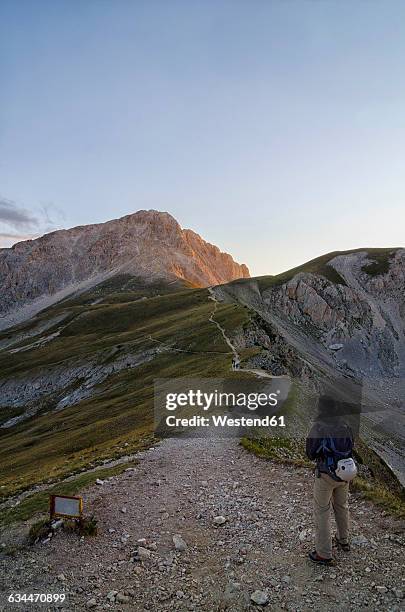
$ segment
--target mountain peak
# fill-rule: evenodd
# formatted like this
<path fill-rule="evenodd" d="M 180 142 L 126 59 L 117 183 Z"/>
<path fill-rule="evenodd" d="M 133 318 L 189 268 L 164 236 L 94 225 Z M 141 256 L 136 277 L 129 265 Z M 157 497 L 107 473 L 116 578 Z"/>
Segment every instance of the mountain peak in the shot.
<path fill-rule="evenodd" d="M 249 276 L 248 268 L 235 262 L 229 254 L 221 252 L 219 248 L 205 241 L 192 230 L 184 230 L 170 213 L 153 210 L 140 210 L 123 217 L 103 223 L 79 226 L 70 229 L 58 230 L 36 239 L 18 243 L 10 248 L 0 250 L 0 329 L 5 328 L 36 313 L 40 310 L 73 293 L 91 287 L 117 274 L 125 273 L 142 278 L 146 281 L 181 279 L 197 287 L 214 285 Z"/>

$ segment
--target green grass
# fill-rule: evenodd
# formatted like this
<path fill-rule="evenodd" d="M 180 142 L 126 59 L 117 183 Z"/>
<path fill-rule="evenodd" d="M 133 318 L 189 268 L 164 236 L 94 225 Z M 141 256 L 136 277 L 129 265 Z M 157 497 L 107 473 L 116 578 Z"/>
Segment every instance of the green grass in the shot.
<path fill-rule="evenodd" d="M 245 437 L 241 439 L 241 445 L 247 450 L 262 458 L 271 460 L 277 463 L 284 463 L 302 467 L 311 467 L 314 465 L 306 459 L 304 451 L 304 443 L 299 440 L 288 439 L 280 437 L 265 437 L 254 439 Z"/>
<path fill-rule="evenodd" d="M 386 491 L 405 501 L 405 494 L 404 489 L 394 474 L 383 460 L 379 456 L 377 453 L 367 446 L 363 440 L 359 439 L 355 443 L 354 456 L 356 460 L 359 464 L 367 466 L 371 473 L 371 477 L 370 482 L 374 484 L 377 488 L 381 485 Z"/>
<path fill-rule="evenodd" d="M 58 400 L 66 394 L 66 389 L 57 392 L 41 403 L 38 415 L 8 430 L 0 429 L 0 494 L 5 497 L 30 488 L 33 484 L 48 483 L 52 487 L 60 479 L 108 459 L 135 452 L 153 443 L 153 385 L 156 378 L 199 377 L 231 377 L 239 375 L 230 371 L 231 357 L 230 350 L 218 329 L 208 320 L 214 305 L 206 289 L 179 288 L 174 292 L 155 285 L 146 289 L 125 277 L 104 286 L 101 293 L 106 300 L 99 304 L 90 305 L 99 294 L 97 289 L 56 305 L 40 315 L 39 321 L 64 313 L 66 326 L 59 337 L 43 347 L 19 353 L 0 352 L 0 377 L 33 376 L 41 371 L 59 367 L 63 370 L 77 364 L 109 362 L 115 351 L 132 354 L 167 345 L 177 350 L 157 354 L 154 359 L 136 368 L 115 373 L 97 387 L 95 395 L 59 412 L 53 410 Z M 251 316 L 250 311 L 237 304 L 218 304 L 214 318 L 231 334 L 247 325 Z M 289 447 L 273 440 L 246 442 L 248 449 L 273 459 L 300 461 L 298 446 Z M 37 511 L 37 504 L 44 504 L 44 495 L 25 499 L 16 509 L 17 516 Z M 297 389 L 293 388 L 284 408 L 295 418 L 299 417 Z M 20 332 L 31 328 L 35 323 L 30 322 L 17 327 Z M 18 413 L 19 408 L 8 408 L 7 417 Z M 84 474 L 84 481 L 77 480 L 77 486 L 87 486 Z M 9 330 L 0 336 L 6 337 L 13 332 Z M 148 300 L 139 300 L 146 292 Z M 21 341 L 29 344 L 37 338 Z M 81 381 L 76 381 L 72 387 L 79 385 Z M 52 328 L 43 334 L 51 333 Z"/>
<path fill-rule="evenodd" d="M 51 478 L 57 478 L 87 465 L 93 461 L 139 450 L 153 433 L 153 383 L 156 378 L 171 378 L 185 376 L 207 377 L 224 375 L 228 372 L 230 356 L 177 353 L 164 353 L 152 361 L 134 370 L 126 370 L 109 378 L 108 383 L 98 395 L 61 411 L 48 413 L 21 424 L 9 430 L 3 430 L 0 439 L 0 482 L 5 488 L 1 489 L 3 496 Z M 123 447 L 126 442 L 130 447 Z"/>
<path fill-rule="evenodd" d="M 264 291 L 281 285 L 289 281 L 297 274 L 301 272 L 310 273 L 321 276 L 335 284 L 346 285 L 345 280 L 329 263 L 332 259 L 340 255 L 344 255 L 357 252 L 366 251 L 371 258 L 377 262 L 366 266 L 363 270 L 372 275 L 385 273 L 389 267 L 389 260 L 396 248 L 385 249 L 369 248 L 360 248 L 355 250 L 343 251 L 336 251 L 323 255 L 292 269 L 277 275 L 269 276 L 256 277 L 256 279 L 242 279 L 229 284 L 231 285 L 239 283 L 241 284 L 250 282 L 256 280 L 260 291 Z"/>
<path fill-rule="evenodd" d="M 125 463 L 109 468 L 101 469 L 81 475 L 70 481 L 57 484 L 43 491 L 33 494 L 25 499 L 18 505 L 3 512 L 0 518 L 0 527 L 3 528 L 13 523 L 29 520 L 34 516 L 44 514 L 49 512 L 49 499 L 51 494 L 73 496 L 79 493 L 94 483 L 98 478 L 105 479 L 121 473 L 130 466 L 136 464 L 136 461 L 131 463 Z M 86 513 L 86 507 L 83 512 Z"/>
<path fill-rule="evenodd" d="M 252 317 L 250 311 L 249 311 L 237 303 L 233 303 L 229 304 L 218 304 L 214 317 L 215 320 L 224 328 L 227 335 L 231 337 L 237 330 L 245 328 L 250 322 Z M 226 344 L 228 352 L 230 349 Z"/>
<path fill-rule="evenodd" d="M 102 351 L 113 349 L 119 345 L 131 344 L 136 348 L 137 344 L 142 348 L 154 346 L 148 339 L 149 334 L 163 341 L 176 337 L 186 337 L 193 328 L 193 318 L 196 324 L 205 323 L 205 335 L 212 326 L 207 320 L 212 309 L 212 303 L 207 300 L 207 290 L 187 290 L 142 301 L 90 306 L 73 306 L 66 310 L 71 321 L 58 338 L 41 348 L 13 354 L 0 353 L 0 375 L 5 377 L 26 373 L 30 368 L 51 367 L 59 363 L 66 363 L 68 359 L 76 363 L 78 359 L 90 358 Z M 52 311 L 47 316 L 53 316 L 62 308 L 58 306 Z M 226 345 L 222 343 L 222 350 L 227 351 Z"/>
<path fill-rule="evenodd" d="M 301 272 L 314 274 L 325 278 L 334 284 L 346 285 L 346 281 L 344 279 L 333 267 L 329 265 L 329 261 L 339 254 L 342 254 L 339 252 L 335 252 L 314 259 L 302 265 L 277 275 L 271 276 L 258 277 L 257 280 L 260 291 L 264 291 L 271 288 L 279 286 L 289 281 L 297 274 Z"/>
<path fill-rule="evenodd" d="M 86 324 L 102 320 L 103 314 L 110 324 L 112 316 L 127 311 L 131 315 L 131 301 L 135 307 L 135 317 L 139 319 L 141 314 L 150 309 L 150 299 L 159 296 L 163 298 L 162 305 L 165 297 L 174 293 L 186 290 L 186 283 L 180 282 L 168 285 L 158 284 L 143 284 L 136 279 L 127 275 L 123 275 L 111 279 L 75 297 L 70 297 L 44 310 L 36 317 L 18 325 L 13 329 L 0 332 L 0 341 L 18 334 L 30 333 L 43 322 L 47 322 L 61 315 L 66 317 L 61 323 L 56 323 L 41 334 L 22 340 L 14 345 L 13 348 L 30 344 L 43 335 L 47 336 L 62 326 L 67 326 L 74 336 L 77 328 L 84 327 L 83 317 Z M 0 352 L 0 370 L 5 365 Z M 100 298 L 104 301 L 99 304 L 92 304 L 92 302 Z M 44 353 L 52 356 L 47 345 Z M 31 354 L 23 352 L 20 360 Z M 131 290 L 121 290 L 129 285 Z M 57 346 L 54 340 L 51 346 Z M 202 294 L 206 298 L 206 290 Z M 142 296 L 148 300 L 141 300 Z M 113 306 L 118 305 L 115 311 Z M 168 301 L 169 308 L 172 303 Z M 97 328 L 93 331 L 97 332 Z"/>
<path fill-rule="evenodd" d="M 307 424 L 301 423 L 299 416 L 302 409 L 304 400 L 302 392 L 300 393 L 301 386 L 295 380 L 291 386 L 288 396 L 282 407 L 282 413 L 285 417 L 286 425 L 289 431 L 290 436 L 284 436 L 276 435 L 275 430 L 270 430 L 265 432 L 258 430 L 257 435 L 253 435 L 242 438 L 240 443 L 247 450 L 265 459 L 271 460 L 277 463 L 286 463 L 298 466 L 308 467 L 313 465 L 308 460 L 305 454 L 305 440 L 303 437 L 303 431 L 307 429 Z M 291 429 L 294 420 L 294 425 L 298 425 L 299 431 Z"/>
<path fill-rule="evenodd" d="M 361 496 L 377 505 L 390 514 L 399 519 L 405 519 L 405 501 L 401 496 L 391 491 L 384 485 L 358 477 L 351 483 L 351 490 L 355 491 L 361 494 Z"/>
<path fill-rule="evenodd" d="M 263 349 L 258 346 L 255 346 L 244 349 L 241 349 L 239 352 L 241 359 L 241 364 L 244 368 L 249 362 L 249 360 L 256 356 L 261 354 L 262 350 Z"/>
<path fill-rule="evenodd" d="M 27 489 L 34 484 L 55 481 L 104 459 L 136 451 L 150 444 L 153 434 L 153 385 L 156 378 L 232 376 L 230 350 L 218 329 L 208 320 L 214 306 L 206 289 L 184 289 L 173 293 L 152 297 L 147 300 L 94 305 L 59 304 L 48 310 L 46 317 L 52 317 L 61 312 L 66 312 L 68 324 L 59 337 L 43 347 L 16 354 L 0 353 L 0 377 L 35 376 L 38 372 L 59 367 L 62 371 L 74 365 L 85 363 L 104 363 L 113 360 L 113 353 L 132 354 L 167 345 L 177 350 L 157 354 L 153 360 L 133 369 L 126 369 L 112 375 L 97 387 L 95 395 L 59 412 L 53 410 L 58 400 L 66 395 L 66 389 L 56 392 L 37 406 L 41 409 L 36 416 L 9 429 L 0 429 L 0 495 L 5 497 Z M 232 303 L 217 306 L 216 318 L 231 332 L 248 321 L 247 310 Z M 8 416 L 18 413 L 20 409 L 8 409 Z M 71 385 L 71 391 L 82 382 L 78 380 Z"/>
<path fill-rule="evenodd" d="M 118 274 L 100 283 L 94 287 L 72 296 L 69 296 L 57 304 L 65 309 L 66 307 L 90 305 L 95 300 L 102 298 L 104 303 L 113 303 L 116 301 L 125 301 L 125 297 L 130 301 L 138 300 L 143 297 L 154 297 L 158 295 L 165 295 L 190 287 L 189 283 L 179 280 L 174 283 L 157 282 L 147 283 L 144 279 L 133 276 L 129 274 Z M 43 311 L 45 313 L 56 308 L 53 306 Z"/>
<path fill-rule="evenodd" d="M 389 250 L 383 250 L 383 251 L 370 254 L 370 258 L 373 260 L 371 263 L 367 264 L 362 267 L 362 271 L 366 273 L 371 276 L 377 276 L 385 274 L 389 271 L 391 257 L 394 255 L 395 251 Z"/>

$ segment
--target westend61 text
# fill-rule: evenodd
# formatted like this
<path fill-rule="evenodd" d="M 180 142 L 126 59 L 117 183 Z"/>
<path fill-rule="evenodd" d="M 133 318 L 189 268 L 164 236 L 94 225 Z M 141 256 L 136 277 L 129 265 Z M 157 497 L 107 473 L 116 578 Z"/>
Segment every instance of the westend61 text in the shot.
<path fill-rule="evenodd" d="M 243 416 L 235 418 L 227 415 L 213 415 L 209 417 L 199 416 L 193 416 L 189 418 L 179 418 L 172 415 L 166 417 L 166 425 L 169 427 L 190 427 L 194 428 L 199 427 L 211 427 L 209 426 L 219 427 L 285 427 L 285 419 L 284 415 L 277 416 L 251 417 L 247 417 Z"/>

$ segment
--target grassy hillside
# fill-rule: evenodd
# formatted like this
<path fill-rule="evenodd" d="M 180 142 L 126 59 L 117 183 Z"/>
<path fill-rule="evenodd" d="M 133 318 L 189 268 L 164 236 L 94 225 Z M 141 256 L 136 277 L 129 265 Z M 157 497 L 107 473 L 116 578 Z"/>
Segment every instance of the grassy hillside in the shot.
<path fill-rule="evenodd" d="M 58 377 L 78 366 L 83 366 L 85 372 L 72 379 L 64 386 L 51 385 L 48 392 L 27 406 L 35 409 L 35 415 L 9 429 L 0 429 L 0 496 L 5 497 L 42 482 L 53 483 L 65 476 L 78 473 L 105 460 L 132 453 L 153 443 L 153 386 L 155 378 L 242 376 L 230 371 L 232 355 L 218 328 L 209 319 L 215 307 L 208 290 L 191 288 L 180 281 L 167 284 L 157 282 L 148 284 L 127 275 L 120 275 L 49 308 L 27 322 L 0 333 L 0 381 L 16 381 L 16 400 L 19 390 L 35 386 L 45 377 Z M 347 252 L 330 253 L 282 274 L 255 279 L 261 292 L 285 282 L 301 271 L 319 274 L 336 283 L 345 282 L 329 264 L 330 259 Z M 87 397 L 58 411 L 55 406 L 66 396 L 82 388 L 94 370 L 146 354 L 149 358 L 135 367 L 129 363 L 119 370 L 111 372 L 93 387 Z M 253 312 L 235 302 L 216 305 L 215 318 L 231 336 L 251 319 Z M 385 272 L 394 249 L 358 249 L 367 251 L 375 261 L 363 267 L 364 272 L 375 276 Z M 27 407 L 2 403 L 0 385 L 0 424 L 25 412 Z M 280 443 L 267 441 L 255 450 L 273 457 L 280 455 Z M 241 350 L 242 362 L 249 360 L 261 350 L 258 345 Z M 287 449 L 283 445 L 281 454 L 283 458 L 287 451 L 301 452 L 301 448 Z M 248 278 L 229 284 L 253 283 Z M 299 409 L 291 411 L 295 421 L 299 416 Z"/>
<path fill-rule="evenodd" d="M 107 363 L 120 355 L 130 355 L 158 347 L 162 349 L 152 360 L 140 366 L 115 373 L 96 387 L 93 396 L 55 413 L 56 402 L 70 389 L 50 395 L 43 401 L 36 416 L 10 429 L 0 429 L 0 484 L 3 497 L 36 483 L 54 480 L 107 458 L 129 453 L 151 443 L 153 428 L 153 383 L 155 378 L 190 376 L 233 376 L 230 371 L 231 357 L 228 347 L 219 331 L 208 319 L 214 307 L 207 290 L 149 286 L 144 288 L 121 282 L 114 283 L 61 303 L 41 314 L 40 320 L 51 320 L 61 314 L 67 315 L 62 323 L 46 329 L 45 336 L 61 327 L 60 335 L 41 347 L 13 353 L 6 349 L 0 352 L 0 379 L 28 380 L 40 371 L 53 371 L 56 367 L 62 369 L 85 362 Z M 236 305 L 220 305 L 216 315 L 231 331 L 246 322 L 248 315 L 246 310 Z M 0 409 L 0 413 L 8 417 L 21 412 L 21 408 Z M 20 348 L 37 340 L 37 336 L 21 340 L 16 346 Z M 32 321 L 14 331 L 20 333 L 37 324 Z M 11 335 L 9 331 L 0 335 L 0 340 Z M 93 304 L 97 295 L 103 302 Z"/>
<path fill-rule="evenodd" d="M 366 251 L 373 262 L 364 266 L 363 271 L 371 275 L 376 275 L 385 273 L 389 267 L 389 259 L 397 248 L 359 248 L 359 249 L 344 251 L 336 251 L 323 255 L 294 268 L 276 275 L 268 275 L 254 278 L 261 292 L 267 289 L 281 285 L 287 282 L 300 272 L 309 273 L 322 276 L 331 282 L 337 284 L 346 285 L 345 279 L 328 263 L 334 258 L 338 256 L 357 252 Z M 251 282 L 252 279 L 240 279 L 229 283 L 230 285 L 241 284 Z"/>

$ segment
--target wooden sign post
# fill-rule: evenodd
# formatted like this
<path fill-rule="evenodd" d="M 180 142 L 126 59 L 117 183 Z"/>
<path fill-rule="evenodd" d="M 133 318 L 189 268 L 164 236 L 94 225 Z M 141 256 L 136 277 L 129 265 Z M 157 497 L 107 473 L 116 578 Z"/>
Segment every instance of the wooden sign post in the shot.
<path fill-rule="evenodd" d="M 50 495 L 50 518 L 53 519 L 57 517 L 79 519 L 82 517 L 83 507 L 83 501 L 81 497 L 77 497 L 58 495 Z"/>

